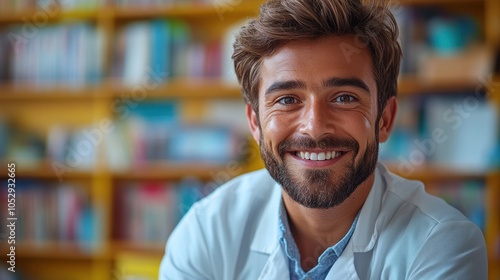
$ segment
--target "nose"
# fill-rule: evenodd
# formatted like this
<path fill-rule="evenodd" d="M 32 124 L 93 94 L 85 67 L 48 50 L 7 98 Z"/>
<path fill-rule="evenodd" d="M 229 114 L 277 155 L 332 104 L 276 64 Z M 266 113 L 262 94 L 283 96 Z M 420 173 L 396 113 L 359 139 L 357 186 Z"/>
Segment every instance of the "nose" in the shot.
<path fill-rule="evenodd" d="M 307 135 L 313 139 L 317 139 L 318 140 L 329 134 L 333 134 L 335 131 L 333 121 L 334 123 L 333 117 L 332 110 L 325 101 L 317 100 L 312 100 L 306 104 L 303 108 L 303 112 L 301 116 L 299 131 L 302 134 Z"/>

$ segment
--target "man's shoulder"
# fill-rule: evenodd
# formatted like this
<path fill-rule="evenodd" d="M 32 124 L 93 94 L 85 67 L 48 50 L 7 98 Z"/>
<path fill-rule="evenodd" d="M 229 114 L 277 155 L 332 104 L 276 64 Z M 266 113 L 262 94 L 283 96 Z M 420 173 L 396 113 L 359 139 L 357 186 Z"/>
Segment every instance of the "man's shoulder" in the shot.
<path fill-rule="evenodd" d="M 169 237 L 167 244 L 166 253 L 162 265 L 162 273 L 166 274 L 168 270 L 176 271 L 180 266 L 186 273 L 197 272 L 209 279 L 229 279 L 240 273 L 239 263 L 249 256 L 254 239 L 259 228 L 269 229 L 270 233 L 276 230 L 272 228 L 273 223 L 277 227 L 278 223 L 274 221 L 272 213 L 277 217 L 278 208 L 282 189 L 275 182 L 266 170 L 260 170 L 239 176 L 222 185 L 209 195 L 193 205 L 182 219 Z M 277 234 L 270 234 L 265 236 L 277 236 Z M 192 279 L 199 279 L 199 277 L 188 277 Z"/>
<path fill-rule="evenodd" d="M 238 220 L 241 222 L 246 218 L 253 213 L 261 211 L 269 205 L 278 205 L 279 200 L 277 199 L 281 189 L 265 169 L 263 169 L 241 175 L 227 182 L 219 187 L 212 193 L 195 204 L 192 210 L 196 212 L 196 216 L 203 220 L 215 220 L 231 222 Z"/>
<path fill-rule="evenodd" d="M 468 279 L 473 275 L 482 280 L 486 267 L 486 249 L 483 235 L 479 228 L 456 209 L 449 205 L 443 200 L 427 193 L 422 182 L 406 179 L 389 172 L 381 165 L 379 179 L 383 179 L 373 190 L 376 198 L 366 213 L 376 217 L 371 220 L 375 227 L 374 234 L 364 238 L 364 231 L 360 230 L 355 248 L 360 251 L 372 249 L 373 260 L 371 266 L 361 268 L 357 272 L 369 279 L 378 277 L 384 274 L 390 279 L 410 278 L 415 279 L 447 279 L 451 278 Z M 373 237 L 377 238 L 377 242 L 371 242 Z M 368 218 L 364 222 L 370 222 Z"/>
<path fill-rule="evenodd" d="M 400 207 L 407 208 L 413 208 L 417 211 L 424 217 L 433 221 L 437 224 L 448 222 L 471 222 L 459 211 L 450 205 L 442 199 L 427 192 L 423 183 L 419 181 L 407 179 L 387 171 L 384 177 L 387 188 L 387 192 L 394 196 L 394 199 L 399 200 Z"/>

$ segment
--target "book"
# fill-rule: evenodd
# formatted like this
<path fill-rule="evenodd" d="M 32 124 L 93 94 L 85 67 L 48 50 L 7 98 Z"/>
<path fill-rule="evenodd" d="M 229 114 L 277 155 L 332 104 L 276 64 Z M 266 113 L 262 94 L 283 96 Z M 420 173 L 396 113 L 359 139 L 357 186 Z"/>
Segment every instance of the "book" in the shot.
<path fill-rule="evenodd" d="M 84 185 L 69 183 L 62 184 L 47 182 L 39 182 L 32 180 L 21 179 L 16 181 L 16 206 L 15 215 L 17 219 L 16 226 L 16 242 L 22 244 L 25 240 L 42 246 L 48 242 L 59 242 L 64 243 L 73 242 L 80 245 L 82 249 L 91 250 L 96 249 L 96 244 L 102 244 L 102 223 L 100 207 L 91 201 Z M 0 192 L 0 197 L 7 199 L 6 189 Z M 2 209 L 0 215 L 6 219 L 7 212 Z"/>
<path fill-rule="evenodd" d="M 2 117 L 0 115 L 0 159 L 6 159 L 7 155 L 8 143 L 10 137 L 11 137 L 10 133 L 11 133 L 6 120 Z"/>
<path fill-rule="evenodd" d="M 116 216 L 113 227 L 113 238 L 120 240 L 141 244 L 147 244 L 159 242 L 163 245 L 176 225 L 184 215 L 188 212 L 192 205 L 207 195 L 212 191 L 205 188 L 205 184 L 196 178 L 191 177 L 187 177 L 176 181 L 171 181 L 167 182 L 157 181 L 120 182 L 114 192 L 114 212 Z"/>
<path fill-rule="evenodd" d="M 132 183 L 124 184 L 120 190 L 120 193 L 114 196 L 118 199 L 117 204 L 121 207 L 117 210 L 120 214 L 120 219 L 116 224 L 118 231 L 115 231 L 117 238 L 135 242 L 151 242 L 158 241 L 165 242 L 167 237 L 173 229 L 178 219 L 178 211 L 176 211 L 176 197 L 173 190 L 168 183 L 156 182 L 152 182 Z"/>
<path fill-rule="evenodd" d="M 165 82 L 172 78 L 180 77 L 199 78 L 216 78 L 222 76 L 222 48 L 219 40 L 205 38 L 192 34 L 190 26 L 186 22 L 178 20 L 164 20 L 156 19 L 148 21 L 138 21 L 126 25 L 117 33 L 112 71 L 114 77 L 118 77 L 125 85 L 130 87 L 143 84 L 149 80 L 154 80 L 158 84 Z"/>
<path fill-rule="evenodd" d="M 172 45 L 173 29 L 169 20 L 153 20 L 151 21 L 144 21 L 134 22 L 127 25 L 118 33 L 116 46 L 117 52 L 114 59 L 114 75 L 120 77 L 126 86 L 149 85 L 154 81 L 156 85 L 166 80 L 171 74 L 172 70 L 173 44 Z"/>
<path fill-rule="evenodd" d="M 191 30 L 187 23 L 183 21 L 177 20 L 171 20 L 172 34 L 172 48 L 171 68 L 170 66 L 171 73 L 170 77 L 186 77 L 188 72 L 186 63 L 188 54 L 188 47 L 190 43 L 192 35 Z"/>
<path fill-rule="evenodd" d="M 9 56 L 8 51 L 8 43 L 9 43 L 6 35 L 4 31 L 0 31 L 0 83 L 6 82 L 7 78 L 7 60 Z"/>
<path fill-rule="evenodd" d="M 451 167 L 461 170 L 473 171 L 480 172 L 489 170 L 491 167 L 490 155 L 494 153 L 500 135 L 497 109 L 490 103 L 484 100 L 483 97 L 471 93 L 454 97 L 442 96 L 429 98 L 426 105 L 425 123 L 427 127 L 427 135 L 425 139 L 432 139 L 432 135 L 433 131 L 441 130 L 443 134 L 441 138 L 443 141 L 432 141 L 435 147 L 429 155 L 431 161 L 434 163 Z"/>
<path fill-rule="evenodd" d="M 10 48 L 5 52 L 10 54 L 2 65 L 7 65 L 7 74 L 14 84 L 42 87 L 49 87 L 63 84 L 74 87 L 81 87 L 98 83 L 102 80 L 103 57 L 104 45 L 101 31 L 97 31 L 96 27 L 86 21 L 66 24 L 41 26 L 36 29 L 36 36 L 25 33 L 22 25 L 11 25 L 2 36 L 2 40 L 8 40 Z"/>
<path fill-rule="evenodd" d="M 239 22 L 230 27 L 225 33 L 221 46 L 222 57 L 221 62 L 221 72 L 222 80 L 227 83 L 234 85 L 238 84 L 237 78 L 234 69 L 234 64 L 232 59 L 232 55 L 234 50 L 233 46 L 235 42 L 236 38 L 235 37 L 240 28 L 243 26 L 246 20 L 243 22 Z"/>
<path fill-rule="evenodd" d="M 216 163 L 223 164 L 228 161 L 237 157 L 237 150 L 238 138 L 231 129 L 221 126 L 205 126 L 179 126 L 175 129 L 175 133 L 170 136 L 168 147 L 168 158 L 176 161 L 195 162 L 199 163 L 204 162 L 213 164 Z"/>
<path fill-rule="evenodd" d="M 143 78 L 148 76 L 148 68 L 152 60 L 150 51 L 151 33 L 151 25 L 147 22 L 134 22 L 127 27 L 125 43 L 126 47 L 124 56 L 123 83 L 128 86 L 140 85 Z"/>
<path fill-rule="evenodd" d="M 438 165 L 471 172 L 483 172 L 494 168 L 496 163 L 492 157 L 497 149 L 500 135 L 498 119 L 498 110 L 479 92 L 466 92 L 460 93 L 446 92 L 439 92 L 435 94 L 417 98 L 413 97 L 402 98 L 399 102 L 399 112 L 395 122 L 393 130 L 387 142 L 380 145 L 380 159 L 384 161 L 400 163 L 411 169 L 415 169 L 428 165 Z"/>

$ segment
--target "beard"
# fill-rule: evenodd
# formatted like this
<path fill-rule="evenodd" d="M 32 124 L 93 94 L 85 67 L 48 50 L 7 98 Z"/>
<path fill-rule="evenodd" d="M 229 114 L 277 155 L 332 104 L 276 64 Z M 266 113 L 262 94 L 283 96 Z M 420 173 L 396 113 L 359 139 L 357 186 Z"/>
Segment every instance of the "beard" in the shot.
<path fill-rule="evenodd" d="M 279 144 L 278 149 L 279 158 L 274 155 L 271 149 L 264 144 L 261 132 L 260 147 L 261 155 L 266 167 L 270 174 L 282 187 L 287 194 L 296 202 L 308 208 L 326 209 L 339 205 L 349 197 L 357 188 L 362 183 L 373 173 L 376 167 L 378 156 L 378 134 L 377 132 L 373 140 L 368 142 L 367 148 L 357 162 L 356 158 L 359 152 L 359 145 L 353 138 L 342 138 L 332 137 L 324 138 L 318 141 L 306 137 L 296 138 L 290 138 L 285 140 Z M 350 152 L 341 156 L 344 157 L 350 155 L 351 159 L 343 158 L 344 163 L 337 162 L 335 168 L 331 169 L 311 169 L 293 170 L 285 161 L 286 152 L 300 150 L 313 149 L 318 148 L 328 151 L 337 150 L 346 150 Z"/>

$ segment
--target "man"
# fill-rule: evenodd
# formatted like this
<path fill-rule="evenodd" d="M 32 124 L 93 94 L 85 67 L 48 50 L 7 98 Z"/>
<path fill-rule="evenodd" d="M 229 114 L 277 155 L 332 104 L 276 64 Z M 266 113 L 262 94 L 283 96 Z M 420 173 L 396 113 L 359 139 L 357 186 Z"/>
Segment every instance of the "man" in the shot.
<path fill-rule="evenodd" d="M 387 140 L 392 128 L 397 108 L 396 93 L 401 51 L 397 41 L 398 33 L 395 21 L 385 4 L 362 5 L 360 0 L 272 0 L 262 6 L 259 18 L 243 27 L 237 37 L 233 56 L 236 72 L 247 102 L 246 113 L 253 138 L 258 142 L 266 169 L 241 176 L 229 182 L 193 207 L 170 236 L 160 271 L 160 279 L 461 279 L 487 279 L 487 258 L 482 232 L 456 210 L 437 198 L 428 195 L 420 182 L 406 180 L 390 173 L 383 165 L 377 163 L 379 143 Z"/>

